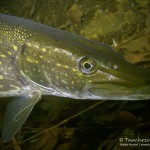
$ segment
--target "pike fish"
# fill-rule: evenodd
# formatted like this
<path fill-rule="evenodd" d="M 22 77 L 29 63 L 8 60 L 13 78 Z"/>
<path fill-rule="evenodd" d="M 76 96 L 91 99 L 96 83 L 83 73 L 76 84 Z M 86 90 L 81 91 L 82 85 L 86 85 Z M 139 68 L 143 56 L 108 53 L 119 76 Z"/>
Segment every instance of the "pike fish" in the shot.
<path fill-rule="evenodd" d="M 126 62 L 121 55 L 116 53 L 111 47 L 105 44 L 90 40 L 78 35 L 57 29 L 29 20 L 13 16 L 2 14 L 0 14 L 0 97 L 10 97 L 14 99 L 8 105 L 6 109 L 2 134 L 2 138 L 4 142 L 9 142 L 19 130 L 29 115 L 36 103 L 40 100 L 42 95 L 54 95 L 62 97 L 69 97 L 74 99 L 111 100 L 146 100 L 150 99 L 150 70 L 147 70 Z"/>

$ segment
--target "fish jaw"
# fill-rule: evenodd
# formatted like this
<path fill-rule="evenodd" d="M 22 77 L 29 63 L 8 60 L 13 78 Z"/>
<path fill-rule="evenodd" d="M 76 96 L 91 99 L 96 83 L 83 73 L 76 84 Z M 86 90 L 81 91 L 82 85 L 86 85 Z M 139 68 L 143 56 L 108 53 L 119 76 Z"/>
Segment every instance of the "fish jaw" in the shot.
<path fill-rule="evenodd" d="M 96 73 L 87 78 L 83 92 L 84 97 L 82 98 L 84 99 L 111 100 L 146 100 L 150 99 L 150 92 L 149 94 L 150 89 L 149 80 L 145 80 L 147 79 L 145 77 L 143 81 L 143 76 L 138 76 L 138 75 L 121 72 L 119 72 L 119 71 L 106 68 L 99 68 Z"/>
<path fill-rule="evenodd" d="M 104 84 L 93 84 L 86 88 L 86 93 L 88 94 L 84 94 L 87 96 L 83 97 L 88 99 L 107 100 L 149 100 L 150 98 L 150 94 L 147 92 L 150 87 L 140 87 L 136 89 L 137 88 L 132 88 L 121 85 L 116 84 L 112 84 L 106 83 L 107 84 L 102 83 Z"/>

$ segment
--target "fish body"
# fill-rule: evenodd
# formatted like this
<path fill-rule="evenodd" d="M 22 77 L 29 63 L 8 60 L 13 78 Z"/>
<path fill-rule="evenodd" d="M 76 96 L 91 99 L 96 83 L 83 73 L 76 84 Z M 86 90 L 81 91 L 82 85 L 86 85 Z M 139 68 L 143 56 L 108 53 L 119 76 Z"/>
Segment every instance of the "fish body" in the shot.
<path fill-rule="evenodd" d="M 27 118 L 36 103 L 40 100 L 42 95 L 54 95 L 62 97 L 69 97 L 75 99 L 84 99 L 127 100 L 133 100 L 150 99 L 150 70 L 140 68 L 127 62 L 108 45 L 87 39 L 81 36 L 57 29 L 29 20 L 7 15 L 0 14 L 0 97 L 14 97 L 14 101 L 7 105 L 4 122 L 4 127 L 2 135 L 4 142 L 10 141 L 20 128 Z"/>

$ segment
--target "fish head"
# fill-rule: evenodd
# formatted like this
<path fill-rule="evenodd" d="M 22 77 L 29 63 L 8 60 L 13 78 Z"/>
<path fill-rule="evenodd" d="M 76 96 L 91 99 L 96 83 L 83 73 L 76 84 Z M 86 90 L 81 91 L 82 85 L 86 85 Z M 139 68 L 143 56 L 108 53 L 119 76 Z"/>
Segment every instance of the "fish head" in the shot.
<path fill-rule="evenodd" d="M 85 95 L 91 99 L 95 99 L 116 100 L 134 100 L 149 99 L 150 97 L 150 93 L 148 92 L 150 88 L 150 71 L 136 66 L 124 60 L 123 56 L 115 52 L 115 50 L 109 46 L 95 42 L 93 46 L 92 47 L 93 42 L 92 41 L 90 46 L 89 44 L 89 48 L 91 46 L 92 51 L 89 51 L 89 55 L 85 54 L 85 56 L 81 57 L 78 62 L 78 66 L 79 70 L 83 73 L 85 78 L 86 78 L 85 89 L 86 93 Z"/>
<path fill-rule="evenodd" d="M 70 46 L 67 47 L 69 52 L 71 53 L 65 62 L 62 66 L 66 66 L 66 70 L 62 71 L 62 75 L 59 76 L 59 78 L 63 77 L 62 81 L 65 80 L 67 84 L 66 84 L 69 91 L 71 91 L 70 97 L 84 99 L 94 99 L 117 100 L 130 100 L 149 99 L 150 97 L 149 91 L 150 87 L 150 72 L 125 61 L 122 55 L 117 53 L 113 48 L 105 44 L 90 40 L 77 38 L 70 42 Z M 78 42 L 76 39 L 79 39 Z"/>
<path fill-rule="evenodd" d="M 20 61 L 20 69 L 22 74 L 24 74 L 25 78 L 33 83 L 34 86 L 44 89 L 46 94 L 51 94 L 59 96 L 69 97 L 77 99 L 113 99 L 117 100 L 120 99 L 124 100 L 133 99 L 145 99 L 150 96 L 147 88 L 147 83 L 149 83 L 149 74 L 142 72 L 145 71 L 125 61 L 122 56 L 116 53 L 111 47 L 101 43 L 81 38 L 76 37 L 63 39 L 57 41 L 57 42 L 53 40 L 53 44 L 49 45 L 51 41 L 43 44 L 44 45 L 34 42 L 30 41 L 29 43 L 26 43 L 21 54 Z"/>

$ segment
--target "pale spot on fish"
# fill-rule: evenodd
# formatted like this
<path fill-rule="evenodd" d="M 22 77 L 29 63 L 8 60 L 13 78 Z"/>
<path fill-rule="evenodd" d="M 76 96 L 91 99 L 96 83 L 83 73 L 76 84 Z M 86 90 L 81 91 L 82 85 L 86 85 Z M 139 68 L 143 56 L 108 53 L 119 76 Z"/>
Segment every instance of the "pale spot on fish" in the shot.
<path fill-rule="evenodd" d="M 33 45 L 29 42 L 28 42 L 25 44 L 29 47 L 31 47 Z"/>
<path fill-rule="evenodd" d="M 46 52 L 46 49 L 44 48 L 41 49 L 43 50 L 41 51 Z"/>
<path fill-rule="evenodd" d="M 62 65 L 58 63 L 55 65 L 60 66 Z"/>
<path fill-rule="evenodd" d="M 60 81 L 65 84 L 66 84 L 68 83 L 64 80 Z"/>
<path fill-rule="evenodd" d="M 70 88 L 68 87 L 65 88 L 68 90 L 70 90 Z"/>
<path fill-rule="evenodd" d="M 13 48 L 16 52 L 18 49 L 19 48 L 15 45 L 13 45 Z"/>
<path fill-rule="evenodd" d="M 43 58 L 42 54 L 40 57 L 41 58 Z"/>
<path fill-rule="evenodd" d="M 12 70 L 11 66 L 10 68 L 9 66 L 8 70 Z"/>
<path fill-rule="evenodd" d="M 78 76 L 81 77 L 84 75 L 82 73 L 78 73 Z"/>
<path fill-rule="evenodd" d="M 19 87 L 12 84 L 10 84 L 11 89 L 12 88 L 16 88 L 14 89 L 19 90 L 21 89 Z"/>
<path fill-rule="evenodd" d="M 1 85 L 0 84 L 0 88 L 3 88 L 5 86 Z"/>
<path fill-rule="evenodd" d="M 7 51 L 8 55 L 12 55 L 12 53 L 8 51 L 8 53 Z"/>
<path fill-rule="evenodd" d="M 0 80 L 2 80 L 4 78 L 3 75 L 0 75 Z"/>
<path fill-rule="evenodd" d="M 113 66 L 114 69 L 117 69 L 118 67 L 115 63 Z"/>
<path fill-rule="evenodd" d="M 5 69 L 1 68 L 0 67 L 0 71 L 3 71 Z"/>
<path fill-rule="evenodd" d="M 64 74 L 67 78 L 68 74 L 67 73 Z"/>
<path fill-rule="evenodd" d="M 41 80 L 39 81 L 43 83 L 43 80 Z"/>
<path fill-rule="evenodd" d="M 72 68 L 72 71 L 74 72 L 78 71 L 74 68 Z"/>
<path fill-rule="evenodd" d="M 40 47 L 38 43 L 34 43 L 34 45 L 33 45 L 35 49 L 39 49 L 39 47 Z"/>
<path fill-rule="evenodd" d="M 32 63 L 36 63 L 37 65 L 38 61 L 28 57 L 27 60 L 28 62 Z"/>
<path fill-rule="evenodd" d="M 64 66 L 64 68 L 68 69 L 69 67 L 68 66 Z"/>
<path fill-rule="evenodd" d="M 6 55 L 2 54 L 0 56 L 2 58 L 6 58 Z"/>

